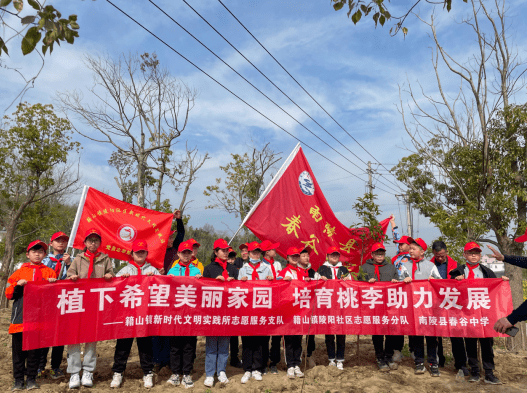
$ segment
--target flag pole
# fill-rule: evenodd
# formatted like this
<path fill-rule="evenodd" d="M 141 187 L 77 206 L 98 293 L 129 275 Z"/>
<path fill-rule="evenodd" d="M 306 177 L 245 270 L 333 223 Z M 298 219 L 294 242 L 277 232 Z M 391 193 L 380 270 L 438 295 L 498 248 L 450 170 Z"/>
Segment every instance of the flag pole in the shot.
<path fill-rule="evenodd" d="M 283 164 L 277 173 L 261 195 L 258 200 L 253 206 L 242 222 L 238 229 L 232 237 L 228 244 L 230 244 L 239 232 L 246 222 L 254 212 L 259 205 L 265 198 L 280 179 L 283 174 L 290 164 L 298 152 L 300 148 L 300 143 L 298 143 Z"/>

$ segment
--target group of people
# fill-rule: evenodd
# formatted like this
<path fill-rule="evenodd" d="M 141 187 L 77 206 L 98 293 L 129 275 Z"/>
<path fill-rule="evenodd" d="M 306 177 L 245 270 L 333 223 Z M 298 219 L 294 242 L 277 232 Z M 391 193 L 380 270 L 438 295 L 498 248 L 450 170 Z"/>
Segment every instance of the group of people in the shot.
<path fill-rule="evenodd" d="M 9 332 L 12 336 L 12 353 L 14 382 L 13 391 L 38 389 L 37 378 L 45 371 L 49 348 L 22 351 L 23 321 L 22 309 L 24 289 L 27 282 L 45 280 L 54 283 L 57 279 L 104 278 L 159 275 L 201 277 L 223 281 L 240 280 L 349 280 L 353 277 L 340 260 L 340 250 L 336 247 L 329 247 L 326 252 L 327 260 L 316 272 L 309 262 L 310 248 L 290 247 L 287 251 L 287 266 L 283 267 L 275 258 L 279 244 L 268 241 L 240 244 L 241 259 L 223 238 L 215 240 L 210 263 L 205 266 L 196 258 L 200 245 L 194 238 L 183 241 L 185 231 L 180 212 L 175 211 L 177 229 L 171 233 L 163 267 L 158 270 L 148 262 L 148 243 L 140 238 L 133 243 L 130 262 L 115 274 L 110 258 L 99 250 L 102 241 L 101 234 L 95 227 L 85 233 L 85 249 L 73 259 L 65 252 L 68 236 L 62 232 L 54 233 L 49 244 L 53 251 L 46 255 L 49 245 L 38 239 L 28 245 L 26 255 L 28 262 L 24 264 L 9 277 L 5 296 L 14 301 Z M 432 244 L 433 259 L 429 260 L 424 256 L 428 246 L 422 239 L 399 235 L 392 216 L 392 232 L 399 252 L 389 263 L 383 243 L 375 243 L 371 249 L 372 258 L 366 261 L 358 279 L 369 282 L 381 281 L 409 283 L 413 280 L 436 279 L 478 279 L 495 278 L 495 274 L 480 263 L 482 249 L 476 242 L 468 242 L 464 249 L 465 264 L 459 264 L 450 257 L 443 242 L 437 241 Z M 241 363 L 238 357 L 239 337 L 206 336 L 205 386 L 213 387 L 216 375 L 220 384 L 229 383 L 226 371 L 230 348 L 231 366 L 243 368 L 242 385 L 252 379 L 260 382 L 266 373 L 277 374 L 282 336 L 243 336 Z M 197 337 L 187 336 L 141 337 L 136 338 L 145 389 L 153 387 L 156 368 L 168 366 L 172 373 L 167 383 L 176 386 L 193 387 L 192 372 L 196 355 Z M 463 338 L 455 337 L 450 339 L 457 373 L 473 382 L 481 380 L 476 346 L 479 339 L 486 384 L 501 384 L 494 372 L 493 338 Z M 96 367 L 96 342 L 84 344 L 84 357 L 81 362 L 81 344 L 70 345 L 66 348 L 70 389 L 93 386 L 93 373 Z M 415 362 L 415 374 L 425 374 L 425 339 L 427 359 L 431 376 L 440 377 L 439 367 L 445 362 L 441 337 L 409 336 L 409 347 Z M 372 339 L 379 370 L 383 372 L 397 369 L 404 343 L 404 336 L 390 336 L 374 335 Z M 301 367 L 302 336 L 298 335 L 283 335 L 288 378 L 304 377 Z M 124 338 L 116 341 L 111 387 L 118 388 L 122 385 L 123 376 L 134 338 Z M 346 335 L 326 335 L 325 340 L 329 365 L 344 369 Z M 66 378 L 60 367 L 65 347 L 52 347 L 50 378 L 57 379 Z M 307 365 L 313 365 L 312 355 L 315 348 L 314 336 L 307 336 Z"/>

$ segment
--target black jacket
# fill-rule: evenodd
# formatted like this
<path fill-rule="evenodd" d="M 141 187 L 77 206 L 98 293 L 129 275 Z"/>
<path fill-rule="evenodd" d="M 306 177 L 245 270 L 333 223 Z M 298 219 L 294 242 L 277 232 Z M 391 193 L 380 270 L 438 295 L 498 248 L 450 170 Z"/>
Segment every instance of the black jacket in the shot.
<path fill-rule="evenodd" d="M 223 274 L 223 267 L 219 263 L 215 262 L 211 262 L 209 265 L 205 266 L 203 274 L 203 278 L 216 278 Z M 238 279 L 238 268 L 231 264 L 227 263 L 227 271 L 230 277 L 234 277 L 232 278 Z"/>
<path fill-rule="evenodd" d="M 173 247 L 167 248 L 164 259 L 164 275 L 167 275 L 170 269 L 172 264 L 177 258 L 177 251 L 180 244 L 183 240 L 185 235 L 185 229 L 184 224 L 182 219 L 176 219 L 177 229 L 177 235 L 173 243 Z"/>
<path fill-rule="evenodd" d="M 332 279 L 333 276 L 332 271 L 330 267 L 325 265 L 323 265 L 319 267 L 318 273 L 319 275 L 327 278 L 328 279 Z M 348 269 L 344 266 L 339 266 L 337 273 L 337 279 L 341 279 L 343 275 L 345 276 L 349 274 L 349 273 Z"/>
<path fill-rule="evenodd" d="M 244 263 L 249 261 L 249 259 L 245 260 L 244 261 L 241 257 L 237 257 L 235 260 L 233 265 L 239 270 L 242 266 L 243 268 Z"/>
<path fill-rule="evenodd" d="M 464 275 L 465 271 L 465 266 L 466 265 L 462 264 L 455 269 L 453 269 L 450 273 L 450 278 L 453 279 L 459 276 Z M 479 266 L 482 271 L 484 278 L 496 278 L 495 274 L 492 270 L 481 264 Z"/>
<path fill-rule="evenodd" d="M 394 279 L 399 281 L 399 276 L 396 267 L 390 263 L 385 259 L 379 267 L 380 281 L 390 281 Z M 378 279 L 375 275 L 375 268 L 373 259 L 368 259 L 362 267 L 363 272 L 359 279 L 362 281 L 368 281 L 372 278 Z"/>

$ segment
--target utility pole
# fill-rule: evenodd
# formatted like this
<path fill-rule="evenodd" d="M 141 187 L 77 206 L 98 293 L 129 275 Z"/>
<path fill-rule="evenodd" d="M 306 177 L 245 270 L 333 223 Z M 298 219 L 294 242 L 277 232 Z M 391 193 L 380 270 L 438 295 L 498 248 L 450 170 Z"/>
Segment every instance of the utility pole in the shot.
<path fill-rule="evenodd" d="M 397 198 L 400 197 L 402 198 L 406 205 L 407 222 L 408 232 L 408 236 L 409 236 L 413 238 L 413 220 L 412 215 L 411 204 L 407 195 L 405 194 L 401 194 L 403 195 L 396 195 Z"/>
<path fill-rule="evenodd" d="M 373 188 L 374 190 L 373 184 L 372 171 L 371 167 L 371 163 L 372 162 L 368 161 L 368 171 L 367 169 L 368 175 L 368 183 L 369 193 L 372 194 L 373 194 Z"/>

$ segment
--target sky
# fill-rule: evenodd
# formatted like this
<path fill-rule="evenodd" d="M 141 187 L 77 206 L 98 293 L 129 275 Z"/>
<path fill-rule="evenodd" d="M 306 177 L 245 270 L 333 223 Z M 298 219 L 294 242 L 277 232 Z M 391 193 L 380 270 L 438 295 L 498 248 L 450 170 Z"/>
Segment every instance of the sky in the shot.
<path fill-rule="evenodd" d="M 413 148 L 398 111 L 400 87 L 420 84 L 424 92 L 436 97 L 438 93 L 431 63 L 431 40 L 428 27 L 412 15 L 408 19 L 409 35 L 389 36 L 389 25 L 375 28 L 369 16 L 355 26 L 343 11 L 335 12 L 328 1 L 274 0 L 223 0 L 226 6 L 291 74 L 347 131 L 342 130 L 279 66 L 217 1 L 188 0 L 189 4 L 197 11 L 270 79 L 340 142 L 345 148 L 328 135 L 265 79 L 181 0 L 155 0 L 156 4 L 181 24 L 230 65 L 331 147 L 324 144 L 270 102 L 198 43 L 147 0 L 114 0 L 115 4 L 213 77 L 303 142 L 303 149 L 321 188 L 334 212 L 344 225 L 350 225 L 358 221 L 352 206 L 365 191 L 367 178 L 365 162 L 371 161 L 382 219 L 394 214 L 403 234 L 407 232 L 405 206 L 395 195 L 404 194 L 405 187 L 387 172 Z M 65 15 L 77 14 L 80 31 L 74 45 L 63 44 L 46 57 L 45 65 L 34 85 L 24 96 L 24 101 L 56 104 L 57 92 L 75 91 L 82 92 L 85 103 L 95 104 L 96 98 L 87 90 L 93 82 L 93 76 L 83 60 L 85 56 L 109 56 L 115 60 L 122 54 L 156 53 L 161 64 L 183 83 L 199 92 L 187 126 L 174 149 L 176 155 L 184 151 L 185 144 L 211 156 L 201 170 L 190 191 L 190 204 L 185 213 L 191 216 L 189 225 L 200 227 L 207 224 L 231 234 L 239 227 L 240 219 L 219 210 L 204 209 L 210 203 L 202 191 L 224 173 L 218 168 L 230 162 L 232 153 L 245 153 L 252 140 L 260 146 L 267 143 L 285 159 L 297 144 L 296 140 L 247 106 L 118 11 L 106 1 L 59 0 L 50 2 Z M 114 178 L 117 174 L 107 161 L 114 150 L 112 146 L 91 141 L 79 135 L 74 136 L 84 146 L 80 155 L 82 183 L 120 197 Z M 468 5 L 458 0 L 449 14 L 440 7 L 435 9 L 438 37 L 454 58 L 464 63 L 476 48 L 473 34 L 458 21 L 471 10 Z M 5 115 L 14 112 L 14 106 L 8 107 L 24 86 L 20 75 L 5 67 L 16 68 L 26 76 L 35 75 L 41 63 L 37 54 L 22 56 L 18 49 L 19 41 L 9 42 L 10 57 L 0 69 L 0 108 Z M 527 41 L 522 31 L 522 22 L 527 12 L 520 1 L 510 1 L 509 34 L 520 56 L 524 58 Z M 426 218 L 414 213 L 414 235 L 431 242 L 441 234 Z M 455 94 L 459 81 L 443 68 L 440 72 L 447 94 Z M 164 196 L 178 207 L 181 194 L 166 186 Z M 72 116 L 74 125 L 90 136 L 97 137 L 97 133 Z M 392 7 L 392 15 L 401 14 L 412 1 L 400 1 Z M 428 4 L 415 11 L 427 21 L 434 9 Z M 517 102 L 525 102 L 525 90 L 516 96 Z M 10 24 L 19 25 L 15 17 L 7 17 Z M 80 192 L 72 196 L 72 202 L 78 202 Z M 345 170 L 324 159 L 321 155 L 331 159 Z M 31 10 L 25 9 L 20 16 L 31 15 Z M 392 255 L 396 248 L 390 244 L 388 251 Z M 309 149 L 306 144 L 318 151 L 320 155 Z M 410 98 L 403 94 L 404 103 Z"/>

